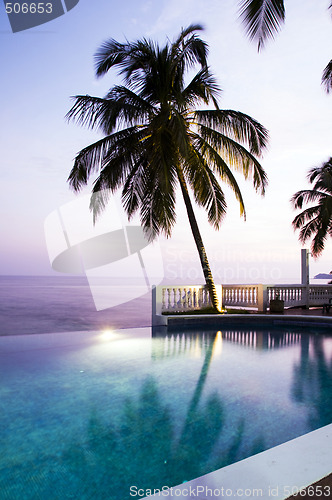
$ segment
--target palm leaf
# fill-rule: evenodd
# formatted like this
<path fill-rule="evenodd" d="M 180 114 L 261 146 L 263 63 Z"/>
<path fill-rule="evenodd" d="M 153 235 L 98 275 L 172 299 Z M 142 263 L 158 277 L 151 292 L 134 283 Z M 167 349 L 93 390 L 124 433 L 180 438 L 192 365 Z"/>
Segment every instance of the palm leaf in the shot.
<path fill-rule="evenodd" d="M 79 152 L 75 159 L 73 167 L 67 180 L 68 180 L 70 187 L 75 191 L 79 191 L 83 186 L 87 184 L 89 178 L 92 173 L 98 171 L 101 167 L 102 161 L 111 144 L 114 139 L 114 136 L 108 136 L 90 145 Z"/>
<path fill-rule="evenodd" d="M 332 89 L 332 59 L 325 68 L 323 72 L 322 78 L 322 82 L 321 82 L 324 87 L 326 92 L 329 93 Z"/>
<path fill-rule="evenodd" d="M 292 198 L 291 197 L 291 202 L 293 205 L 295 209 L 301 209 L 305 203 L 319 202 L 324 196 L 324 193 L 319 192 L 313 189 L 314 190 L 302 190 L 294 194 Z"/>
<path fill-rule="evenodd" d="M 215 149 L 230 167 L 242 173 L 245 179 L 252 178 L 254 187 L 256 191 L 260 190 L 261 194 L 265 195 L 265 188 L 267 184 L 267 176 L 264 170 L 256 158 L 247 149 L 237 142 L 229 137 L 208 127 L 201 125 L 199 127 L 199 135 Z"/>
<path fill-rule="evenodd" d="M 237 182 L 231 170 L 227 164 L 214 148 L 200 136 L 196 135 L 194 142 L 195 146 L 197 150 L 202 152 L 202 156 L 207 159 L 207 162 L 212 168 L 221 178 L 222 181 L 229 185 L 233 192 L 240 206 L 240 215 L 246 218 L 246 214 L 244 202 L 241 191 Z"/>
<path fill-rule="evenodd" d="M 175 189 L 169 189 L 165 192 L 163 188 L 163 179 L 159 172 L 154 172 L 150 169 L 145 171 L 144 188 L 143 193 L 144 203 L 141 203 L 140 214 L 140 218 L 142 226 L 149 240 L 151 241 L 161 233 L 168 237 L 171 235 L 172 229 L 176 221 L 175 202 Z"/>
<path fill-rule="evenodd" d="M 299 214 L 295 217 L 292 223 L 294 229 L 299 229 L 303 226 L 308 222 L 312 220 L 319 215 L 320 209 L 320 207 L 316 205 L 317 206 L 310 207 L 304 210 Z"/>
<path fill-rule="evenodd" d="M 258 51 L 259 50 L 264 47 L 266 40 L 275 36 L 284 21 L 285 17 L 284 0 L 241 0 L 239 4 L 240 10 L 240 18 L 245 27 L 249 39 L 257 42 Z"/>
<path fill-rule="evenodd" d="M 194 112 L 195 120 L 200 124 L 205 125 L 222 133 L 244 144 L 248 145 L 251 153 L 260 157 L 263 151 L 267 146 L 269 138 L 268 131 L 258 122 L 248 115 L 235 110 L 219 110 L 200 110 Z"/>
<path fill-rule="evenodd" d="M 171 57 L 176 67 L 178 67 L 182 73 L 186 67 L 190 67 L 197 63 L 204 67 L 207 65 L 207 61 L 208 49 L 207 44 L 196 35 L 195 31 L 201 31 L 204 29 L 202 25 L 197 24 L 193 24 L 182 30 L 180 35 L 171 46 Z"/>
<path fill-rule="evenodd" d="M 188 160 L 189 160 L 184 166 L 183 172 L 189 183 L 193 191 L 196 203 L 205 208 L 208 214 L 208 222 L 216 228 L 214 229 L 219 229 L 220 224 L 225 215 L 227 207 L 224 194 L 217 180 L 205 159 L 199 152 L 198 150 L 192 147 Z"/>
<path fill-rule="evenodd" d="M 96 73 L 97 77 L 103 76 L 112 67 L 116 65 L 121 65 L 125 60 L 131 45 L 125 44 L 120 43 L 113 39 L 108 39 L 110 40 L 104 42 L 98 50 L 95 55 L 95 63 Z"/>
<path fill-rule="evenodd" d="M 129 221 L 131 218 L 139 208 L 141 203 L 144 199 L 142 181 L 142 177 L 144 176 L 144 172 L 147 168 L 147 164 L 145 163 L 143 159 L 139 159 L 139 160 L 134 166 L 128 176 L 124 184 L 122 192 L 122 200 L 124 208 L 128 215 Z"/>
<path fill-rule="evenodd" d="M 182 98 L 187 107 L 194 108 L 197 104 L 202 103 L 208 104 L 210 100 L 216 103 L 217 98 L 221 91 L 213 75 L 210 73 L 208 68 L 204 67 L 195 75 L 191 81 L 187 86 L 182 92 Z"/>
<path fill-rule="evenodd" d="M 311 246 L 312 254 L 317 258 L 323 250 L 326 239 L 328 235 L 332 235 L 332 158 L 331 158 L 320 167 L 311 168 L 308 174 L 308 179 L 313 185 L 313 189 L 302 190 L 295 193 L 291 200 L 294 207 L 301 209 L 305 203 L 319 203 L 316 205 L 305 209 L 295 217 L 292 223 L 294 229 L 300 229 L 299 236 L 299 241 L 304 242 L 313 237 Z"/>
<path fill-rule="evenodd" d="M 137 148 L 137 144 L 139 144 L 145 133 L 144 129 L 138 129 L 135 127 L 131 127 L 108 136 L 90 145 L 79 152 L 75 159 L 74 165 L 68 178 L 68 182 L 74 191 L 78 191 L 85 185 L 86 185 L 91 174 L 98 171 L 103 168 L 110 169 L 110 177 L 109 175 L 110 186 L 113 190 L 117 188 L 117 182 L 121 182 L 126 171 L 121 172 L 125 161 L 130 162 L 134 161 L 134 155 Z"/>
<path fill-rule="evenodd" d="M 332 195 L 332 157 L 321 167 L 315 167 L 309 170 L 307 177 L 310 183 L 314 183 L 313 190 L 320 190 L 326 194 Z"/>
<path fill-rule="evenodd" d="M 75 99 L 75 103 L 66 115 L 65 118 L 69 121 L 73 120 L 81 126 L 85 126 L 92 129 L 97 128 L 105 129 L 104 121 L 105 117 L 111 114 L 112 103 L 102 98 L 94 97 L 87 95 L 78 95 L 71 98 Z M 107 128 L 111 128 L 109 124 Z M 114 121 L 113 126 L 114 128 L 115 123 Z"/>

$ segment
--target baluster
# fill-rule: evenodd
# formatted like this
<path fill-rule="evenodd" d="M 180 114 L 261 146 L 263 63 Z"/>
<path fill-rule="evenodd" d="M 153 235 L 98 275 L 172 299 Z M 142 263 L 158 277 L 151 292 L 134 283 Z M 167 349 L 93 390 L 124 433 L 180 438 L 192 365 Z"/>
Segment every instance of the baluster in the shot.
<path fill-rule="evenodd" d="M 193 290 L 193 308 L 197 308 L 198 304 L 197 303 L 197 290 L 195 287 Z"/>
<path fill-rule="evenodd" d="M 201 308 L 203 301 L 203 290 L 201 287 L 198 292 L 198 304 L 199 308 Z"/>
<path fill-rule="evenodd" d="M 208 292 L 206 287 L 204 287 L 203 298 L 203 307 L 206 307 L 208 304 Z"/>
<path fill-rule="evenodd" d="M 162 311 L 166 310 L 165 309 L 165 289 L 163 286 L 162 291 Z"/>
<path fill-rule="evenodd" d="M 186 288 L 183 288 L 181 293 L 182 297 L 182 309 L 186 310 L 187 303 L 187 299 L 186 292 L 187 292 Z"/>
<path fill-rule="evenodd" d="M 178 310 L 182 310 L 182 288 L 180 287 L 178 287 L 178 292 L 177 290 L 178 298 L 178 302 L 177 300 L 178 306 Z"/>
<path fill-rule="evenodd" d="M 167 299 L 168 303 L 167 306 L 167 310 L 170 311 L 171 309 L 171 288 L 167 288 Z"/>
<path fill-rule="evenodd" d="M 192 309 L 192 289 L 190 288 L 187 293 L 188 309 Z"/>

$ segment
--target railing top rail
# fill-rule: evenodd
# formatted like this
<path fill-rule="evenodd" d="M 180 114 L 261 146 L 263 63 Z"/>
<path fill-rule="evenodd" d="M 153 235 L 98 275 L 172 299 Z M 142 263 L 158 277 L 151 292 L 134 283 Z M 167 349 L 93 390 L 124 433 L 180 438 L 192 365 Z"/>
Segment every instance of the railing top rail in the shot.
<path fill-rule="evenodd" d="M 298 287 L 300 288 L 308 286 L 313 287 L 332 287 L 332 284 L 311 284 L 307 285 L 301 284 L 271 284 L 251 283 L 249 284 L 222 284 L 223 287 L 245 287 L 260 286 L 262 285 L 268 287 L 286 288 L 291 287 Z M 158 285 L 158 288 L 196 288 L 204 288 L 207 286 L 204 284 L 164 284 L 162 285 Z"/>
<path fill-rule="evenodd" d="M 167 285 L 159 285 L 160 288 L 206 288 L 206 285 L 204 284 L 195 285 L 181 284 L 171 284 Z"/>
<path fill-rule="evenodd" d="M 241 287 L 256 287 L 261 285 L 256 283 L 252 284 L 225 284 L 221 285 L 225 288 L 228 287 L 234 287 L 232 288 Z"/>

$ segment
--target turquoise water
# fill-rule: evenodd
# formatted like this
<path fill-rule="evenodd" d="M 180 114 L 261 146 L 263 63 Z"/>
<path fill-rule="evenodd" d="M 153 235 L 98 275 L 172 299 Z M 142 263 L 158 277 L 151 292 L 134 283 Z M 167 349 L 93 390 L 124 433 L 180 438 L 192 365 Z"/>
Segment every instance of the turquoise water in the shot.
<path fill-rule="evenodd" d="M 232 330 L 228 326 L 226 330 L 159 332 L 146 328 L 131 330 L 117 330 L 0 337 L 0 500 L 76 499 L 123 500 L 134 498 L 131 493 L 176 485 L 274 446 L 332 422 L 332 334 L 294 328 L 261 330 L 257 328 Z"/>

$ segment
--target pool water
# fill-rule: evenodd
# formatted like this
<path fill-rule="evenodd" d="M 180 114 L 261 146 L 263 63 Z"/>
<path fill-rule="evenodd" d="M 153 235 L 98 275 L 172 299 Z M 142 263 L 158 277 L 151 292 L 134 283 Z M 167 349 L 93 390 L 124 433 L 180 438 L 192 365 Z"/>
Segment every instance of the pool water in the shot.
<path fill-rule="evenodd" d="M 332 422 L 332 335 L 328 332 L 289 328 L 272 328 L 230 329 L 207 329 L 203 331 L 153 331 L 149 328 L 126 330 L 0 337 L 0 500 L 74 499 L 119 500 L 142 497 L 155 489 L 179 484 L 279 444 Z"/>

